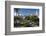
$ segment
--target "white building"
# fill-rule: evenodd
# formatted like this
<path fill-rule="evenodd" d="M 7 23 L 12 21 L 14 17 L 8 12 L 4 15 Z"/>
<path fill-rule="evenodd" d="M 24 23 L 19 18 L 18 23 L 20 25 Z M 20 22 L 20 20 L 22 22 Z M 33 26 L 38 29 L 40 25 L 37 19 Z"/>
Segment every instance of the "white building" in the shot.
<path fill-rule="evenodd" d="M 36 10 L 36 14 L 38 17 L 38 12 Z"/>
<path fill-rule="evenodd" d="M 22 14 L 19 14 L 19 16 L 22 16 Z"/>

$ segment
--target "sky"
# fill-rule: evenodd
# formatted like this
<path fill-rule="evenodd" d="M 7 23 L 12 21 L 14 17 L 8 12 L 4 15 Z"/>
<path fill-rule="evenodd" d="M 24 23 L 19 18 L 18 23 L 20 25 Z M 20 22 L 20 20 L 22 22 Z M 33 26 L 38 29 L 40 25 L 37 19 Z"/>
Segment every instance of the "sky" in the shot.
<path fill-rule="evenodd" d="M 37 11 L 39 15 L 39 9 L 35 9 L 23 8 L 18 8 L 17 13 L 18 12 L 20 14 L 22 14 L 22 16 L 27 16 L 31 14 L 36 14 L 36 10 Z M 14 8 L 14 13 L 16 13 L 16 10 L 17 8 Z"/>

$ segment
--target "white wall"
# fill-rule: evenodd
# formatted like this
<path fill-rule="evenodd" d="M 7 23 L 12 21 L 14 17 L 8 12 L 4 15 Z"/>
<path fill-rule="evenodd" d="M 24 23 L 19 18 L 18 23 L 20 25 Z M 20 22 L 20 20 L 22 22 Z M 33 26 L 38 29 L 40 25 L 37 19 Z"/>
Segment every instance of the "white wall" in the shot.
<path fill-rule="evenodd" d="M 4 2 L 5 0 L 0 0 L 0 36 L 5 36 L 4 34 L 5 34 L 5 2 Z M 46 33 L 40 33 L 38 34 L 38 33 L 36 34 L 11 35 L 11 36 L 46 36 Z M 16 0 L 16 1 L 24 1 L 25 2 L 26 1 L 26 2 L 42 2 L 42 3 L 44 2 L 45 4 L 46 0 Z M 45 10 L 45 18 L 46 18 L 46 10 Z M 46 19 L 45 19 L 45 24 L 46 24 Z M 46 4 L 45 7 L 46 7 Z M 45 25 L 46 28 L 46 25 Z M 46 29 L 45 29 L 46 32 Z M 46 8 L 45 9 L 46 9 Z M 3 21 L 2 20 L 3 20 Z"/>

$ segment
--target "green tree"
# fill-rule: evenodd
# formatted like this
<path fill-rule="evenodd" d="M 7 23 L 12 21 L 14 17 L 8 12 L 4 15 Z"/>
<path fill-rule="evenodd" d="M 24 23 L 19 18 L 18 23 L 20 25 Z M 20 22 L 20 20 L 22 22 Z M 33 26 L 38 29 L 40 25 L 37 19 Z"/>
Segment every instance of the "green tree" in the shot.
<path fill-rule="evenodd" d="M 36 16 L 31 16 L 30 19 L 31 23 L 32 21 L 32 26 L 37 26 L 35 25 L 39 26 L 39 18 Z"/>

